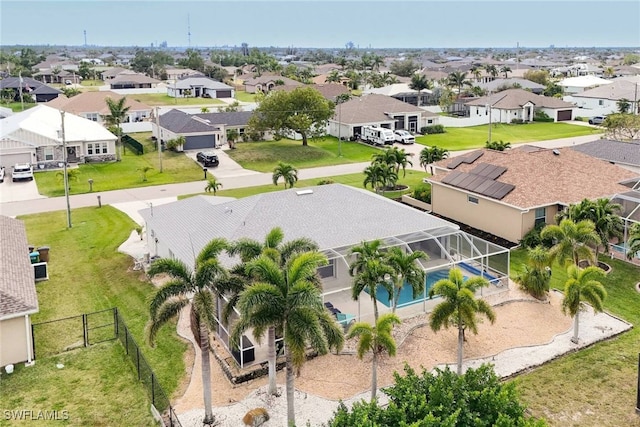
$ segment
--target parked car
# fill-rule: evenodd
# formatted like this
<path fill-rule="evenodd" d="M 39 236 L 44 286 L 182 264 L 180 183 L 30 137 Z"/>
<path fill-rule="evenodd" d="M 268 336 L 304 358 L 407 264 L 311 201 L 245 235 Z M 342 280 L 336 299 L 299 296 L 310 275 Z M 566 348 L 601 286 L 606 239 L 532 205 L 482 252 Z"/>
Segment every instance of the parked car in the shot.
<path fill-rule="evenodd" d="M 4 182 L 5 173 L 5 169 L 4 167 L 0 167 L 0 183 Z"/>
<path fill-rule="evenodd" d="M 599 125 L 603 124 L 606 118 L 606 116 L 596 116 L 589 119 L 588 123 L 594 125 Z"/>
<path fill-rule="evenodd" d="M 415 141 L 415 137 L 409 132 L 405 130 L 395 130 L 394 132 L 395 138 L 395 142 L 398 142 L 404 144 L 413 144 Z"/>
<path fill-rule="evenodd" d="M 215 167 L 219 165 L 219 160 L 217 155 L 213 152 L 197 152 L 196 157 L 197 161 L 203 164 L 203 166 L 208 167 Z"/>
<path fill-rule="evenodd" d="M 21 164 L 14 164 L 12 172 L 12 181 L 15 182 L 21 180 L 32 180 L 34 179 L 32 166 L 28 163 Z"/>

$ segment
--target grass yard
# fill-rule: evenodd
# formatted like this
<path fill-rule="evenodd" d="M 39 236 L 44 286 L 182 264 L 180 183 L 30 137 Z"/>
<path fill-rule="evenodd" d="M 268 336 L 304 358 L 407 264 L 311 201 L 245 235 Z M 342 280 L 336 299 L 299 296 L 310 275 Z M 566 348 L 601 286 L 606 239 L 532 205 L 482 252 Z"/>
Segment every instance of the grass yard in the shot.
<path fill-rule="evenodd" d="M 132 271 L 133 262 L 131 257 L 117 252 L 117 247 L 127 238 L 136 225 L 123 213 L 108 206 L 100 208 L 85 208 L 72 210 L 74 228 L 67 230 L 65 212 L 61 211 L 27 216 L 23 217 L 30 242 L 37 246 L 46 245 L 50 247 L 49 280 L 37 284 L 40 312 L 33 316 L 34 323 L 117 307 L 163 387 L 169 395 L 175 392 L 183 378 L 185 370 L 183 355 L 187 347 L 176 335 L 174 322 L 162 329 L 158 337 L 156 349 L 151 349 L 144 342 L 144 327 L 148 317 L 148 299 L 155 289 L 140 273 Z M 72 425 L 151 425 L 152 421 L 149 411 L 149 404 L 144 387 L 138 384 L 134 371 L 121 346 L 114 341 L 38 360 L 34 368 L 21 368 L 10 377 L 3 377 L 0 395 L 4 410 L 35 409 L 68 409 Z M 36 352 L 43 352 L 46 339 L 39 343 L 36 329 Z M 60 371 L 52 367 L 59 361 L 69 366 Z M 67 330 L 59 330 L 57 335 L 67 340 Z"/>
<path fill-rule="evenodd" d="M 18 113 L 22 111 L 25 111 L 38 105 L 37 103 L 32 103 L 24 102 L 24 104 L 20 102 L 10 102 L 8 103 L 4 102 L 0 104 L 0 106 L 7 108 L 10 108 L 14 113 Z"/>
<path fill-rule="evenodd" d="M 541 123 L 536 122 L 522 125 L 502 124 L 493 124 L 491 140 L 510 142 L 511 144 L 588 135 L 602 133 L 601 129 L 563 123 Z M 488 125 L 460 128 L 446 128 L 446 133 L 440 134 L 425 135 L 416 137 L 416 142 L 424 145 L 441 147 L 452 151 L 484 147 L 488 137 Z"/>
<path fill-rule="evenodd" d="M 603 283 L 609 294 L 604 304 L 607 311 L 634 324 L 635 328 L 615 339 L 598 344 L 588 349 L 568 355 L 515 379 L 519 391 L 534 417 L 544 417 L 552 426 L 610 427 L 627 426 L 640 426 L 640 417 L 634 413 L 638 372 L 638 353 L 640 349 L 640 295 L 633 287 L 640 279 L 640 268 L 604 256 L 599 259 L 614 267 Z M 566 274 L 560 266 L 554 265 L 551 286 L 563 290 Z M 512 269 L 517 270 L 525 259 L 523 250 L 512 251 Z"/>
<path fill-rule="evenodd" d="M 342 157 L 338 155 L 339 146 L 337 138 L 331 137 L 311 139 L 308 146 L 302 146 L 302 142 L 286 139 L 278 141 L 270 141 L 237 143 L 237 149 L 227 151 L 230 157 L 245 168 L 262 172 L 271 172 L 279 162 L 290 163 L 299 169 L 323 166 L 371 161 L 373 155 L 382 151 L 369 145 L 346 141 L 340 142 Z"/>
<path fill-rule="evenodd" d="M 235 94 L 235 99 L 241 102 L 249 102 L 251 103 L 256 102 L 256 94 L 250 93 L 243 91 L 237 91 L 236 89 Z"/>
<path fill-rule="evenodd" d="M 203 98 L 199 97 L 179 98 L 170 97 L 166 94 L 160 93 L 153 93 L 149 94 L 132 94 L 127 96 L 130 98 L 150 106 L 167 106 L 178 105 L 182 106 L 197 105 L 195 106 L 204 105 L 217 105 L 222 106 L 226 105 L 224 102 L 213 98 Z"/>
<path fill-rule="evenodd" d="M 195 162 L 182 153 L 167 151 L 162 153 L 163 172 L 160 173 L 158 154 L 155 143 L 150 140 L 150 132 L 129 134 L 144 146 L 144 154 L 139 156 L 135 154 L 127 146 L 121 162 L 97 163 L 80 164 L 78 180 L 70 182 L 71 194 L 89 193 L 88 179 L 93 179 L 93 192 L 194 181 L 202 179 L 202 168 Z M 64 196 L 64 186 L 59 171 L 36 172 L 35 177 L 39 192 L 49 197 Z M 154 168 L 146 173 L 147 181 L 143 181 L 141 170 L 144 166 Z"/>

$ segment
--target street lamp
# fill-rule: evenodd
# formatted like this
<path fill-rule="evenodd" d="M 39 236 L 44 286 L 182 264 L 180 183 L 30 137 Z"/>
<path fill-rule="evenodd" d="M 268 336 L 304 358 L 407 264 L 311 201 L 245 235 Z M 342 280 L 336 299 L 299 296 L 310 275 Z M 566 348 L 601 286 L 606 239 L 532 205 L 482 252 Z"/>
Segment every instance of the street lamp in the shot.
<path fill-rule="evenodd" d="M 71 211 L 70 207 L 68 178 L 67 161 L 67 151 L 65 133 L 65 126 L 64 121 L 65 115 L 65 111 L 60 110 L 61 118 L 61 136 L 63 147 L 63 164 L 64 172 L 63 170 L 64 178 L 64 185 L 66 202 L 67 210 L 67 224 L 68 228 L 72 228 L 71 215 Z"/>

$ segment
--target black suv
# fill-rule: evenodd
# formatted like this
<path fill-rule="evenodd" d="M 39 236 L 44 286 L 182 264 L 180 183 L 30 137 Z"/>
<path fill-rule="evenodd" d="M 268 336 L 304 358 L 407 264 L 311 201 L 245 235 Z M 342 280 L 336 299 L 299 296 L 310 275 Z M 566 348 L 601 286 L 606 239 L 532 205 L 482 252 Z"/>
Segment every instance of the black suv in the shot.
<path fill-rule="evenodd" d="M 219 165 L 219 161 L 218 157 L 215 153 L 211 152 L 198 152 L 196 155 L 197 161 L 203 164 L 203 166 L 208 167 L 215 167 Z"/>

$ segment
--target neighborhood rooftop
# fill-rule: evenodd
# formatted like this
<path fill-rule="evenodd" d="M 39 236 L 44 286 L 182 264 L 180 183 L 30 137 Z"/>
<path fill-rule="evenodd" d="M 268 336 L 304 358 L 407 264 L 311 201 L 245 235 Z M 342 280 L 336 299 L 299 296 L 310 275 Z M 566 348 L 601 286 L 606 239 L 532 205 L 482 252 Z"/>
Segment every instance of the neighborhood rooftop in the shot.
<path fill-rule="evenodd" d="M 110 111 L 106 101 L 107 98 L 118 101 L 125 96 L 111 91 L 88 91 L 69 98 L 63 95 L 61 95 L 45 104 L 50 107 L 63 110 L 75 114 L 94 113 L 98 113 L 102 115 L 109 115 Z M 131 96 L 126 96 L 125 107 L 129 108 L 129 112 L 140 111 L 148 111 L 152 108 L 138 101 Z"/>
<path fill-rule="evenodd" d="M 404 113 L 413 112 L 420 113 L 424 116 L 436 116 L 436 114 L 426 111 L 418 107 L 384 95 L 374 94 L 368 94 L 350 100 L 339 105 L 336 110 L 333 120 L 338 120 L 342 123 L 372 123 L 389 120 L 387 113 Z"/>
<path fill-rule="evenodd" d="M 575 150 L 590 156 L 616 163 L 634 166 L 640 166 L 640 141 L 625 142 L 610 140 L 598 140 L 571 147 Z"/>

